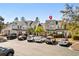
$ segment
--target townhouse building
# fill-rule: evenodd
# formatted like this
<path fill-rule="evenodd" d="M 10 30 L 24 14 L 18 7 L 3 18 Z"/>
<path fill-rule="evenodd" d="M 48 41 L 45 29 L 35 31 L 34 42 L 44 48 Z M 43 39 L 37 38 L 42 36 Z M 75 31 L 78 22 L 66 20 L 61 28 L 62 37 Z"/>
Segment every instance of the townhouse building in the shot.
<path fill-rule="evenodd" d="M 63 33 L 65 30 L 66 32 L 66 30 L 61 20 L 46 20 L 45 25 L 45 27 L 48 33 Z"/>
<path fill-rule="evenodd" d="M 4 35 L 5 34 L 15 33 L 19 34 L 20 33 L 25 33 L 28 28 L 33 28 L 39 24 L 40 22 L 35 21 L 37 20 L 33 21 L 28 20 L 30 21 L 26 20 L 28 21 L 19 20 L 15 21 L 15 20 L 12 22 L 7 24 L 7 26 L 0 32 Z"/>

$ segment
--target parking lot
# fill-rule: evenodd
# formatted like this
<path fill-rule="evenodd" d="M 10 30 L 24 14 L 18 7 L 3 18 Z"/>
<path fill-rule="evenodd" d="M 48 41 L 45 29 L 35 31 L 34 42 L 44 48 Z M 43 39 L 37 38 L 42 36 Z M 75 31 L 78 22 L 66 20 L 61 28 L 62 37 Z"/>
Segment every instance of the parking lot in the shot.
<path fill-rule="evenodd" d="M 79 51 L 73 51 L 71 50 L 67 47 L 62 47 L 58 45 L 48 45 L 44 43 L 40 43 L 30 42 L 25 41 L 27 40 L 22 41 L 18 41 L 18 39 L 13 39 L 15 40 L 8 40 L 7 42 L 1 43 L 0 42 L 0 46 L 5 47 L 9 47 L 14 49 L 15 50 L 15 54 L 13 55 L 18 56 L 75 56 L 79 55 Z"/>

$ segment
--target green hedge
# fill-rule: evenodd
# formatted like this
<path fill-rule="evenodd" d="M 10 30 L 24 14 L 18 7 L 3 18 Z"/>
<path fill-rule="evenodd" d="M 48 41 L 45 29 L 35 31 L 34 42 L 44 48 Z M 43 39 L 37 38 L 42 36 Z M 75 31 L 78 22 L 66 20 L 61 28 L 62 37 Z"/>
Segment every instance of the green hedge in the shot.
<path fill-rule="evenodd" d="M 73 36 L 74 41 L 75 40 L 79 40 L 79 36 Z"/>
<path fill-rule="evenodd" d="M 70 35 L 68 35 L 68 38 L 72 38 L 72 36 Z"/>
<path fill-rule="evenodd" d="M 62 34 L 58 35 L 54 35 L 55 38 L 64 38 L 66 37 Z M 71 35 L 69 35 L 68 38 L 71 38 Z"/>
<path fill-rule="evenodd" d="M 62 35 L 54 35 L 54 38 L 64 38 L 64 35 L 60 34 Z"/>

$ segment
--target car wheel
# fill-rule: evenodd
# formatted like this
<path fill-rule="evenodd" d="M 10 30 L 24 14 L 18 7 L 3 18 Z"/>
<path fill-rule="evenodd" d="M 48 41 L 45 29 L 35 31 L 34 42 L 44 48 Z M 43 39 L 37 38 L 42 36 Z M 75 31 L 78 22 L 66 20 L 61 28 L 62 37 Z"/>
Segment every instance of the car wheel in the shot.
<path fill-rule="evenodd" d="M 68 47 L 72 44 L 68 43 L 67 46 Z"/>
<path fill-rule="evenodd" d="M 45 43 L 48 44 L 48 42 Z"/>
<path fill-rule="evenodd" d="M 33 42 L 31 40 L 27 40 L 29 42 Z"/>
<path fill-rule="evenodd" d="M 67 44 L 66 47 L 69 47 L 69 44 Z"/>
<path fill-rule="evenodd" d="M 14 53 L 10 52 L 6 55 L 9 56 L 13 56 L 13 54 Z"/>
<path fill-rule="evenodd" d="M 9 40 L 11 39 L 7 37 L 8 41 Z"/>

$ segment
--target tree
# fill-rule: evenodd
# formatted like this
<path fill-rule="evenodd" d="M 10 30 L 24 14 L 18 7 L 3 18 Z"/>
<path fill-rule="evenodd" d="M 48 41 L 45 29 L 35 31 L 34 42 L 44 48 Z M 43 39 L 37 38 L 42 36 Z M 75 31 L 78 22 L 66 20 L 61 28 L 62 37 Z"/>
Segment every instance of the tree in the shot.
<path fill-rule="evenodd" d="M 3 28 L 3 27 L 0 23 L 0 33 L 1 31 Z"/>
<path fill-rule="evenodd" d="M 4 21 L 4 19 L 1 15 L 0 17 L 0 21 Z"/>
<path fill-rule="evenodd" d="M 62 22 L 66 25 L 66 30 L 67 28 L 69 33 L 70 32 L 72 36 L 72 38 L 75 36 L 79 36 L 79 7 L 75 7 L 73 10 L 73 7 L 68 4 L 67 3 L 65 9 L 60 12 L 63 14 L 63 17 L 66 21 L 66 23 Z M 71 21 L 68 20 L 71 19 Z M 69 22 L 68 23 L 68 21 L 69 21 Z"/>
<path fill-rule="evenodd" d="M 63 14 L 63 18 L 67 20 L 72 20 L 74 15 L 74 10 L 72 5 L 70 6 L 69 4 L 65 4 L 65 6 L 64 10 L 59 11 Z"/>
<path fill-rule="evenodd" d="M 79 15 L 75 15 L 74 17 L 73 15 L 73 21 L 79 21 Z"/>
<path fill-rule="evenodd" d="M 39 18 L 37 16 L 35 21 L 39 22 Z"/>
<path fill-rule="evenodd" d="M 14 21 L 18 21 L 18 17 L 15 17 Z"/>
<path fill-rule="evenodd" d="M 21 20 L 24 21 L 25 21 L 25 17 L 21 17 Z"/>
<path fill-rule="evenodd" d="M 27 33 L 31 35 L 34 34 L 34 29 L 32 28 L 28 28 L 26 31 Z"/>
<path fill-rule="evenodd" d="M 70 33 L 71 33 L 73 39 L 76 35 L 77 36 L 79 37 L 79 23 L 75 23 L 76 21 L 75 22 L 67 23 L 67 28 Z"/>
<path fill-rule="evenodd" d="M 0 33 L 1 31 L 2 30 L 4 26 L 4 21 L 3 23 L 4 19 L 1 15 L 0 18 Z"/>
<path fill-rule="evenodd" d="M 35 31 L 36 35 L 40 35 L 43 34 L 44 30 L 41 24 L 40 23 L 37 27 L 36 25 Z"/>

